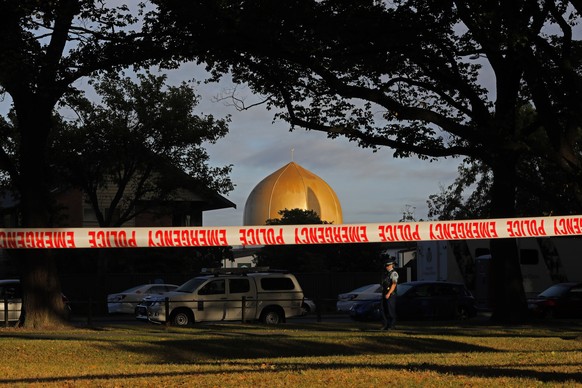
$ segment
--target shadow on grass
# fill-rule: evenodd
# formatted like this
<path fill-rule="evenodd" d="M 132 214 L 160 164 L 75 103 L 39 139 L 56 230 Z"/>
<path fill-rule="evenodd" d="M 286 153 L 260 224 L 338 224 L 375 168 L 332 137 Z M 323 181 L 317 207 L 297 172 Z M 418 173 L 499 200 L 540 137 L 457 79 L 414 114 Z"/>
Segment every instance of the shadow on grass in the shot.
<path fill-rule="evenodd" d="M 69 383 L 73 381 L 77 383 L 97 383 L 101 381 L 123 380 L 126 385 L 128 380 L 150 378 L 155 382 L 165 378 L 170 378 L 210 376 L 216 376 L 221 378 L 228 374 L 237 375 L 244 373 L 263 373 L 267 375 L 274 372 L 289 371 L 295 372 L 308 371 L 332 372 L 340 370 L 352 370 L 360 368 L 373 369 L 397 372 L 404 368 L 409 371 L 418 372 L 433 372 L 447 376 L 449 383 L 456 378 L 466 382 L 466 377 L 483 378 L 499 378 L 530 379 L 547 384 L 556 384 L 575 383 L 582 381 L 582 372 L 573 373 L 550 371 L 552 365 L 540 364 L 538 370 L 524 370 L 519 368 L 466 365 L 447 365 L 428 363 L 410 363 L 404 366 L 391 364 L 376 365 L 353 363 L 273 363 L 267 368 L 260 369 L 255 365 L 236 362 L 233 369 L 226 370 L 165 372 L 109 374 L 94 374 L 78 376 L 72 376 L 37 378 L 0 378 L 0 384 L 18 385 L 23 384 L 50 384 Z M 264 381 L 269 381 L 267 376 Z"/>
<path fill-rule="evenodd" d="M 545 383 L 561 384 L 582 381 L 582 372 L 565 372 L 557 370 L 569 365 L 541 362 L 531 370 L 525 370 L 518 360 L 513 364 L 493 365 L 489 364 L 445 365 L 435 362 L 399 364 L 392 363 L 374 364 L 367 361 L 341 363 L 336 360 L 342 356 L 386 356 L 389 360 L 398 355 L 412 354 L 483 353 L 501 353 L 492 347 L 463 342 L 461 336 L 481 337 L 498 336 L 516 337 L 557 336 L 571 335 L 573 339 L 580 340 L 579 323 L 562 323 L 542 327 L 528 326 L 511 327 L 455 325 L 448 323 L 402 323 L 402 327 L 395 333 L 376 332 L 377 324 L 327 323 L 292 323 L 278 327 L 250 324 L 214 324 L 198 325 L 192 328 L 171 328 L 140 324 L 79 328 L 61 332 L 41 333 L 12 330 L 0 332 L 0 336 L 34 340 L 86 341 L 93 347 L 103 352 L 112 351 L 118 354 L 139 354 L 148 356 L 146 363 L 153 365 L 176 364 L 216 367 L 217 362 L 228 367 L 219 371 L 189 371 L 82 375 L 38 378 L 20 378 L 0 377 L 0 384 L 12 385 L 38 383 L 55 384 L 73 381 L 81 383 L 115 379 L 125 380 L 151 378 L 157 380 L 162 378 L 250 373 L 267 373 L 281 371 L 331 371 L 363 368 L 391 371 L 403 370 L 436 373 L 462 379 L 466 377 L 532 379 Z M 263 370 L 256 366 L 268 359 L 271 368 Z M 316 363 L 301 360 L 309 357 L 324 357 Z M 282 359 L 286 358 L 298 358 L 297 362 Z"/>
<path fill-rule="evenodd" d="M 221 360 L 274 358 L 291 357 L 314 357 L 371 355 L 375 354 L 382 355 L 425 353 L 473 352 L 486 352 L 495 351 L 490 348 L 446 340 L 432 339 L 410 338 L 406 336 L 393 337 L 387 336 L 378 336 L 362 338 L 355 340 L 347 338 L 344 343 L 338 343 L 337 338 L 332 341 L 314 340 L 281 335 L 276 338 L 248 338 L 214 339 L 172 340 L 157 344 L 156 363 L 170 362 L 175 363 L 190 363 L 194 360 L 214 359 Z"/>

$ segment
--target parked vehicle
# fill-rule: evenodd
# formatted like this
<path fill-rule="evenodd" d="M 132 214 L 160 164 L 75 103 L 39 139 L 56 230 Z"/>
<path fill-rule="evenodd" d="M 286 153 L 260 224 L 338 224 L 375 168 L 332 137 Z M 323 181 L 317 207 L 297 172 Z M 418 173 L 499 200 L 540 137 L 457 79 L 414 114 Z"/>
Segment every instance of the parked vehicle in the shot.
<path fill-rule="evenodd" d="M 188 281 L 172 292 L 167 293 L 169 309 L 168 316 L 171 323 L 178 326 L 185 326 L 195 322 L 210 321 L 217 321 L 258 320 L 267 324 L 277 324 L 285 322 L 286 318 L 303 315 L 302 305 L 304 298 L 302 289 L 294 275 L 283 272 L 266 272 L 260 269 L 243 268 L 237 269 L 214 270 L 211 274 L 198 276 Z M 147 308 L 147 316 L 149 321 L 160 323 L 166 322 L 166 302 L 164 298 L 156 298 Z"/>
<path fill-rule="evenodd" d="M 7 307 L 8 322 L 18 321 L 20 318 L 22 306 L 22 296 L 21 292 L 20 281 L 16 279 L 8 279 L 4 280 L 0 280 L 0 323 L 5 322 L 6 320 L 5 304 Z"/>
<path fill-rule="evenodd" d="M 163 295 L 168 292 L 176 289 L 179 285 L 171 284 L 160 284 L 155 283 L 151 284 L 147 284 L 139 285 L 118 293 L 109 294 L 107 297 L 107 302 L 108 312 L 111 314 L 134 314 L 136 306 L 140 303 L 145 296 L 152 295 Z"/>
<path fill-rule="evenodd" d="M 136 319 L 144 321 L 148 321 L 148 306 L 151 306 L 154 302 L 160 298 L 160 295 L 146 295 L 137 305 L 134 311 Z"/>
<path fill-rule="evenodd" d="M 549 287 L 534 298 L 528 300 L 528 306 L 529 310 L 534 317 L 549 318 L 578 318 L 582 317 L 582 282 L 566 282 L 556 284 Z"/>
<path fill-rule="evenodd" d="M 21 319 L 22 311 L 22 289 L 20 279 L 6 279 L 4 280 L 0 280 L 0 324 L 7 322 L 17 322 Z M 71 307 L 68 298 L 62 294 L 62 298 L 64 305 L 64 315 L 65 319 L 70 319 L 71 311 Z M 7 319 L 6 316 L 5 306 L 7 306 Z"/>
<path fill-rule="evenodd" d="M 338 312 L 342 312 L 349 313 L 353 305 L 360 302 L 365 301 L 375 301 L 380 299 L 382 289 L 381 284 L 368 284 L 355 289 L 351 291 L 346 293 L 342 293 L 338 295 L 338 300 L 336 306 Z"/>
<path fill-rule="evenodd" d="M 397 319 L 439 320 L 452 319 L 467 319 L 475 316 L 477 311 L 474 297 L 464 284 L 460 283 L 436 281 L 414 281 L 399 284 L 397 290 L 397 301 L 396 305 Z M 381 299 L 374 300 L 364 301 L 356 303 L 349 312 L 351 318 L 360 321 L 381 320 Z"/>
<path fill-rule="evenodd" d="M 148 320 L 147 311 L 148 306 L 152 305 L 157 298 L 156 296 L 149 295 L 144 297 L 140 303 L 136 306 L 135 311 L 136 319 L 146 321 Z M 301 315 L 306 315 L 314 313 L 318 310 L 315 303 L 312 299 L 308 298 L 304 298 L 301 306 L 302 310 Z"/>

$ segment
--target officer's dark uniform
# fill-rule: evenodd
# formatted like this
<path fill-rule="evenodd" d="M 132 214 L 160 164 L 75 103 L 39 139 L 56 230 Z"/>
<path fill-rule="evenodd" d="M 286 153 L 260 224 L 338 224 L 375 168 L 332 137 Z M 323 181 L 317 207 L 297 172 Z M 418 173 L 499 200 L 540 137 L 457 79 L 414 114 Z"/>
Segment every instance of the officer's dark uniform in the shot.
<path fill-rule="evenodd" d="M 398 273 L 394 270 L 395 260 L 390 260 L 385 263 L 385 271 L 382 280 L 382 300 L 381 307 L 383 323 L 384 323 L 382 330 L 388 330 L 394 328 L 396 321 L 396 290 L 398 279 Z M 385 297 L 391 295 L 387 298 Z"/>

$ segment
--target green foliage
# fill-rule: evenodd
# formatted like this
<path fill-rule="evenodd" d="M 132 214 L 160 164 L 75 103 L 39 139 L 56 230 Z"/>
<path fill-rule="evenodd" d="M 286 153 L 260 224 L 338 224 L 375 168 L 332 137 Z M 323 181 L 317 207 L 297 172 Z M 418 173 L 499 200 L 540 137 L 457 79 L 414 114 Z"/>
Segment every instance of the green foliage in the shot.
<path fill-rule="evenodd" d="M 575 191 L 570 189 L 572 185 L 568 183 L 569 177 L 553 163 L 539 159 L 523 160 L 517 167 L 520 172 L 516 187 L 516 215 L 524 217 L 557 214 L 578 214 L 582 213 L 581 203 L 577 200 Z M 441 192 L 429 196 L 428 204 L 429 210 L 428 217 L 439 220 L 484 219 L 491 217 L 492 170 L 485 165 L 475 160 L 465 159 L 458 169 L 459 174 L 454 183 L 445 188 L 441 188 Z"/>
<path fill-rule="evenodd" d="M 156 1 L 161 9 L 159 31 L 164 33 L 186 31 L 172 46 L 175 51 L 188 52 L 187 40 L 196 35 L 198 41 L 208 42 L 208 48 L 195 52 L 217 76 L 231 71 L 236 81 L 245 82 L 266 98 L 267 105 L 293 126 L 326 132 L 330 138 L 345 137 L 361 146 L 379 150 L 389 146 L 397 157 L 437 158 L 447 156 L 464 156 L 477 161 L 492 172 L 492 183 L 504 193 L 490 198 L 491 214 L 513 217 L 514 182 L 534 188 L 538 180 L 524 168 L 530 161 L 559 170 L 564 179 L 552 182 L 569 190 L 578 204 L 574 212 L 582 208 L 582 155 L 580 151 L 582 112 L 580 93 L 582 82 L 582 62 L 578 6 L 576 2 L 517 3 L 511 6 L 496 3 L 403 1 L 354 3 L 348 0 L 303 1 L 279 3 L 238 1 L 226 3 L 209 1 Z M 547 198 L 554 211 L 568 212 L 568 207 L 560 207 L 561 197 Z M 535 111 L 525 121 L 522 112 L 528 109 Z"/>
<path fill-rule="evenodd" d="M 283 209 L 278 212 L 281 218 L 269 219 L 266 222 L 267 225 L 291 225 L 314 224 L 331 224 L 327 221 L 322 221 L 319 215 L 315 211 L 311 210 L 307 210 L 296 208 L 294 209 Z"/>
<path fill-rule="evenodd" d="M 520 160 L 516 165 L 517 174 L 515 184 L 516 188 L 515 205 L 517 216 L 534 216 L 554 214 L 580 214 L 582 210 L 582 203 L 578 201 L 576 192 L 569 181 L 572 177 L 548 158 L 532 156 Z M 471 158 L 465 158 L 458 168 L 459 174 L 454 183 L 446 188 L 441 188 L 441 192 L 430 196 L 427 202 L 429 206 L 429 218 L 435 218 L 441 220 L 464 219 L 479 219 L 491 217 L 491 194 L 494 176 L 491 168 L 481 161 Z M 532 128 L 539 123 L 538 116 L 534 108 L 528 105 L 521 109 L 516 120 L 516 126 L 519 130 L 532 132 L 530 136 L 538 136 L 544 131 Z"/>
<path fill-rule="evenodd" d="M 5 166 L 9 159 L 3 146 L 0 164 L 22 194 L 23 226 L 47 226 L 49 197 L 48 142 L 53 130 L 52 113 L 56 103 L 81 78 L 100 71 L 159 63 L 170 68 L 187 59 L 205 62 L 216 77 L 231 71 L 236 82 L 247 82 L 257 92 L 265 96 L 271 109 L 294 126 L 326 132 L 330 138 L 342 136 L 372 149 L 392 148 L 396 157 L 416 156 L 423 158 L 464 155 L 484 163 L 493 173 L 490 210 L 493 217 L 513 217 L 516 213 L 516 180 L 531 177 L 517 168 L 526 160 L 547 160 L 564 175 L 559 193 L 573 192 L 572 197 L 582 204 L 582 159 L 580 149 L 582 113 L 582 85 L 579 24 L 580 3 L 572 1 L 516 2 L 447 2 L 411 0 L 393 2 L 337 0 L 277 2 L 156 0 L 152 8 L 103 5 L 92 1 L 41 2 L 35 1 L 1 2 L 0 86 L 14 101 L 21 143 L 15 164 Z M 531 102 L 538 114 L 535 124 L 524 126 L 516 125 L 519 110 Z M 479 81 L 485 77 L 494 77 L 495 91 L 487 91 Z M 515 252 L 506 257 L 518 260 Z M 500 293 L 500 307 L 506 301 Z M 517 289 L 508 295 L 521 295 Z"/>
<path fill-rule="evenodd" d="M 136 68 L 148 67 L 161 62 L 168 67 L 178 64 L 167 49 L 166 37 L 156 36 L 149 30 L 146 21 L 153 17 L 152 8 L 141 3 L 128 5 L 80 0 L 51 2 L 23 0 L 16 2 L 0 1 L 0 89 L 1 97 L 9 96 L 14 108 L 12 127 L 7 127 L 4 122 L 0 123 L 2 134 L 9 130 L 13 138 L 0 137 L 0 176 L 10 181 L 19 196 L 21 215 L 19 227 L 52 227 L 50 191 L 55 185 L 51 162 L 49 158 L 50 142 L 56 140 L 58 127 L 53 117 L 57 102 L 67 94 L 78 92 L 79 80 L 100 72 L 123 69 L 132 66 Z M 27 317 L 25 325 L 29 327 L 42 327 L 57 321 L 54 311 L 62 311 L 58 280 L 53 259 L 44 251 L 24 252 L 21 263 Z M 227 167 L 221 173 L 229 172 Z M 42 303 L 48 299 L 50 303 Z"/>
<path fill-rule="evenodd" d="M 428 216 L 433 219 L 444 220 L 480 219 L 488 217 L 490 208 L 491 171 L 481 163 L 465 159 L 458 169 L 459 176 L 456 178 L 455 182 L 446 188 L 441 188 L 441 193 L 430 195 L 428 201 L 429 211 Z M 468 190 L 469 194 L 465 195 Z"/>
<path fill-rule="evenodd" d="M 565 178 L 552 183 L 560 183 L 559 193 L 572 192 L 571 197 L 582 205 L 582 97 L 582 55 L 579 25 L 581 5 L 572 1 L 516 2 L 482 2 L 405 0 L 394 2 L 336 0 L 283 2 L 232 2 L 163 0 L 155 2 L 161 9 L 159 31 L 183 33 L 171 49 L 184 53 L 193 37 L 209 45 L 207 51 L 197 51 L 196 55 L 207 63 L 217 77 L 230 71 L 236 81 L 248 83 L 254 91 L 266 97 L 268 107 L 276 109 L 275 115 L 296 127 L 325 132 L 331 139 L 341 136 L 375 150 L 390 147 L 396 157 L 416 156 L 423 159 L 463 156 L 477 161 L 492 172 L 488 217 L 510 218 L 517 215 L 517 182 L 534 187 L 538 180 L 523 168 L 533 161 L 536 166 L 557 168 Z M 516 311 L 525 311 L 525 295 L 521 285 L 517 246 L 495 240 L 491 246 L 496 268 L 496 314 L 506 318 Z M 536 109 L 531 121 L 523 120 L 522 111 L 531 105 Z M 568 212 L 568 208 L 550 204 L 555 209 Z"/>
<path fill-rule="evenodd" d="M 280 246 L 272 245 L 261 248 L 255 255 L 255 264 L 259 266 L 268 266 L 272 268 L 285 269 L 294 272 L 356 272 L 377 271 L 381 266 L 382 245 L 378 243 L 369 243 L 367 244 L 327 244 L 305 245 L 292 245 Z M 331 224 L 326 221 L 322 221 L 318 214 L 312 210 L 296 209 L 279 210 L 280 218 L 267 220 L 267 225 L 296 225 L 319 224 Z"/>
<path fill-rule="evenodd" d="M 133 218 L 139 212 L 147 210 L 142 204 L 149 203 L 155 204 L 170 198 L 184 185 L 185 180 L 195 182 L 194 188 L 215 190 L 226 194 L 234 187 L 228 177 L 231 167 L 211 168 L 208 164 L 208 155 L 202 144 L 213 143 L 227 134 L 229 118 L 216 120 L 213 116 L 198 116 L 193 113 L 199 99 L 193 88 L 185 83 L 178 86 L 167 86 L 165 75 L 137 74 L 136 81 L 116 73 L 108 73 L 91 81 L 94 86 L 101 103 L 90 102 L 85 96 L 73 95 L 66 99 L 67 106 L 77 114 L 77 119 L 62 121 L 59 131 L 55 133 L 51 147 L 51 158 L 63 185 L 71 184 L 81 188 L 87 195 L 96 211 L 100 226 L 119 226 Z M 109 202 L 104 205 L 99 190 L 106 187 L 116 193 Z"/>

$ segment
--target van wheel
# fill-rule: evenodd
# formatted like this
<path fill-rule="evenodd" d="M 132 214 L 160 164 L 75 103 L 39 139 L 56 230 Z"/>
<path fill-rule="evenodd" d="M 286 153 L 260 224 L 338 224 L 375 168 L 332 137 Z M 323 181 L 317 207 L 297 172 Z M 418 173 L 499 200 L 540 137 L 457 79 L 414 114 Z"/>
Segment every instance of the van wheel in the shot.
<path fill-rule="evenodd" d="M 262 323 L 275 325 L 283 322 L 284 318 L 283 314 L 279 311 L 275 310 L 267 310 L 262 312 L 260 319 Z"/>
<path fill-rule="evenodd" d="M 171 319 L 172 324 L 176 326 L 187 326 L 194 322 L 194 318 L 191 312 L 184 310 L 179 310 L 181 311 L 172 312 Z"/>

